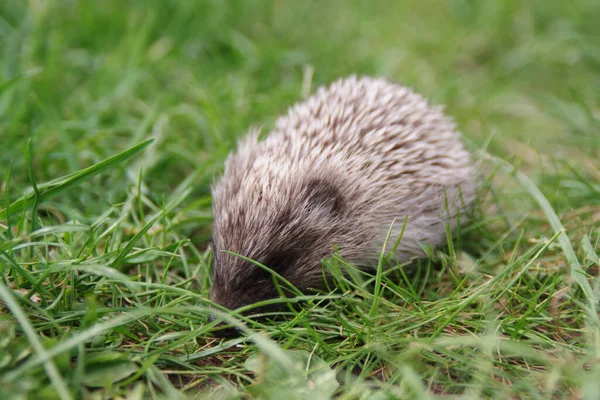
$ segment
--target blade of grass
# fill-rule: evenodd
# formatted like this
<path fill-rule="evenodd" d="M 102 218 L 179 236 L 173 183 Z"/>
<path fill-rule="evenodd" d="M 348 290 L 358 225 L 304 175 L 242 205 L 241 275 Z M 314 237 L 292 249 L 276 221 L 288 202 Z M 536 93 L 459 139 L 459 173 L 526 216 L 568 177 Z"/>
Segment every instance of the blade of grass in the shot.
<path fill-rule="evenodd" d="M 166 205 L 164 209 L 159 213 L 150 221 L 137 233 L 134 236 L 121 251 L 115 259 L 111 264 L 111 267 L 117 269 L 123 262 L 139 239 L 146 234 L 151 227 L 160 219 L 167 215 L 171 210 L 179 204 L 191 193 L 191 189 L 188 189 L 181 192 L 178 197 L 172 199 L 170 203 Z"/>
<path fill-rule="evenodd" d="M 376 272 L 376 278 L 373 298 L 373 302 L 369 311 L 369 317 L 373 318 L 377 312 L 379 301 L 381 294 L 381 287 L 383 268 L 384 259 L 387 246 L 389 239 L 390 238 L 395 220 L 390 224 L 386 237 L 384 241 L 382 250 L 380 254 Z"/>
<path fill-rule="evenodd" d="M 40 203 L 40 195 L 33 171 L 33 147 L 31 139 L 28 139 L 26 149 L 26 155 L 28 166 L 28 171 L 30 182 L 32 186 L 34 194 L 34 201 L 31 220 L 31 232 L 36 231 L 36 222 L 37 210 Z M 30 257 L 33 257 L 33 253 L 34 249 L 32 247 L 30 250 Z"/>
<path fill-rule="evenodd" d="M 83 169 L 79 171 L 54 180 L 41 185 L 37 185 L 38 192 L 29 193 L 14 202 L 4 210 L 0 210 L 0 219 L 6 218 L 9 214 L 13 213 L 17 210 L 29 208 L 37 202 L 40 203 L 48 200 L 67 190 L 72 188 L 89 179 L 101 173 L 111 169 L 139 153 L 154 141 L 154 139 L 149 139 L 119 154 L 104 160 L 92 166 Z"/>
<path fill-rule="evenodd" d="M 7 211 L 6 220 L 6 225 L 7 229 L 6 230 L 8 239 L 11 240 L 12 238 L 12 228 L 10 220 L 10 215 L 8 211 L 10 203 L 10 186 L 12 167 L 12 162 L 9 162 L 8 168 L 6 176 L 5 191 L 5 202 L 6 202 L 5 206 Z"/>
<path fill-rule="evenodd" d="M 589 323 L 595 326 L 596 330 L 600 329 L 600 320 L 596 311 L 596 306 L 598 300 L 590 284 L 587 280 L 585 272 L 581 266 L 570 241 L 560 220 L 550 203 L 541 191 L 529 177 L 519 171 L 513 166 L 505 161 L 487 154 L 488 157 L 498 164 L 501 164 L 505 170 L 514 175 L 519 182 L 536 201 L 545 213 L 546 217 L 556 234 L 558 234 L 558 239 L 567 261 L 570 268 L 570 275 L 579 285 L 588 301 L 587 311 Z"/>
<path fill-rule="evenodd" d="M 138 232 L 134 236 L 120 252 L 111 264 L 111 268 L 118 269 L 140 238 L 144 236 L 153 225 L 163 216 L 163 212 L 160 212 L 150 221 Z"/>
<path fill-rule="evenodd" d="M 71 395 L 68 390 L 65 382 L 48 353 L 40 341 L 36 332 L 29 320 L 8 288 L 0 281 L 0 296 L 15 318 L 16 318 L 30 343 L 36 351 L 38 357 L 44 359 L 43 364 L 47 374 L 59 397 L 63 400 L 72 399 Z"/>
<path fill-rule="evenodd" d="M 580 264 L 564 228 L 559 218 L 550 203 L 544 195 L 530 178 L 516 169 L 515 167 L 505 161 L 489 155 L 496 163 L 502 164 L 507 171 L 515 176 L 519 182 L 536 201 L 544 212 L 555 233 L 558 233 L 558 239 L 567 260 L 570 270 L 570 275 L 574 278 L 581 288 L 589 301 L 594 305 L 597 301 L 590 284 L 586 279 L 586 274 Z"/>
<path fill-rule="evenodd" d="M 23 375 L 29 370 L 41 364 L 44 364 L 52 360 L 53 358 L 89 341 L 98 335 L 106 331 L 139 319 L 154 312 L 154 310 L 138 310 L 121 315 L 102 323 L 96 324 L 85 330 L 77 333 L 65 340 L 60 342 L 50 349 L 40 352 L 34 357 L 28 360 L 17 368 L 5 374 L 0 380 L 0 382 L 7 382 L 12 381 Z M 0 291 L 2 285 L 0 282 Z"/>

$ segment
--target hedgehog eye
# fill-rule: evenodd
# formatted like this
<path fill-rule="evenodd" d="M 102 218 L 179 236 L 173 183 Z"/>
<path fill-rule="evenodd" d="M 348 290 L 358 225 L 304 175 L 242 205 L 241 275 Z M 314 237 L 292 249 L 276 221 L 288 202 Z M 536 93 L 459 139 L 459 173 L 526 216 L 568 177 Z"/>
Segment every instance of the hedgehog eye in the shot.
<path fill-rule="evenodd" d="M 343 197 L 335 185 L 323 179 L 311 179 L 306 185 L 305 194 L 308 206 L 310 211 L 318 209 L 332 213 L 339 213 L 343 211 L 344 205 L 344 201 Z"/>
<path fill-rule="evenodd" d="M 272 282 L 273 277 L 270 272 L 254 264 L 249 264 L 244 274 L 243 278 L 239 277 L 237 288 L 244 291 L 249 290 L 256 289 L 257 285 L 262 282 Z M 279 251 L 269 256 L 263 261 L 261 263 L 278 274 L 282 274 L 294 263 L 298 253 L 292 249 Z"/>
<path fill-rule="evenodd" d="M 276 272 L 280 274 L 287 269 L 294 263 L 298 257 L 298 253 L 292 249 L 283 250 L 277 251 L 267 258 L 263 264 L 271 269 Z"/>

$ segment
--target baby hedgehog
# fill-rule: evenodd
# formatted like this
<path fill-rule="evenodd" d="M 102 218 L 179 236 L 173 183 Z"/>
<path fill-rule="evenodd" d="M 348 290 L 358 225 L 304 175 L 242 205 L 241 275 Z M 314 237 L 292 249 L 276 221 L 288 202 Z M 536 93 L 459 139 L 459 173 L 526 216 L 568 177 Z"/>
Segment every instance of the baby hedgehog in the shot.
<path fill-rule="evenodd" d="M 452 121 L 444 115 L 440 107 L 433 107 L 421 96 L 406 88 L 382 79 L 348 77 L 319 90 L 305 101 L 292 107 L 286 115 L 278 119 L 274 130 L 265 140 L 259 141 L 255 131 L 239 143 L 238 150 L 228 158 L 223 178 L 213 187 L 214 235 L 214 272 L 211 300 L 230 309 L 278 296 L 270 273 L 250 262 L 230 253 L 236 253 L 266 265 L 303 291 L 324 286 L 321 262 L 337 249 L 345 260 L 359 266 L 375 266 L 389 230 L 393 223 L 388 251 L 392 248 L 407 218 L 404 234 L 395 255 L 401 261 L 424 255 L 420 243 L 438 246 L 445 241 L 445 223 L 455 228 L 457 213 L 465 210 L 475 197 L 475 176 L 474 169 Z"/>

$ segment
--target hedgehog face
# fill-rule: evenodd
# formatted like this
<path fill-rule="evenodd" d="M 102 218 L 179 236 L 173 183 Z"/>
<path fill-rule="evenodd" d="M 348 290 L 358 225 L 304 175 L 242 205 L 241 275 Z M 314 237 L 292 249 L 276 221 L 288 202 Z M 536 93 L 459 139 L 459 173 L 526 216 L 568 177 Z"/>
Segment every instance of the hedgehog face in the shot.
<path fill-rule="evenodd" d="M 334 233 L 339 234 L 340 228 L 335 229 L 346 209 L 344 197 L 332 181 L 324 178 L 309 178 L 302 183 L 296 182 L 289 186 L 284 185 L 270 186 L 279 193 L 263 193 L 252 199 L 237 197 L 223 188 L 215 189 L 215 203 L 219 211 L 215 212 L 213 281 L 211 300 L 227 308 L 232 309 L 279 296 L 273 281 L 273 275 L 264 269 L 231 253 L 242 255 L 267 266 L 302 291 L 323 286 L 321 260 L 330 255 L 336 245 Z M 284 282 L 278 282 L 285 295 L 292 293 Z M 245 191 L 237 191 L 238 196 Z"/>

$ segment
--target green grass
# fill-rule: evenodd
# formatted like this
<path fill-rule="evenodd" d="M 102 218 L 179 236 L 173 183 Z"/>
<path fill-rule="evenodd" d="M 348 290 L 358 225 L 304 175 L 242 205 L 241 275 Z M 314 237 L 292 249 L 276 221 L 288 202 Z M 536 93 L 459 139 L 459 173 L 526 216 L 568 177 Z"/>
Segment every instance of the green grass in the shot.
<path fill-rule="evenodd" d="M 280 1 L 33 1 L 6 0 L 0 3 L 0 340 L 0 399 L 200 398 L 357 399 L 420 398 L 597 398 L 600 388 L 599 268 L 600 234 L 600 2 L 593 0 L 400 2 L 396 1 L 302 2 Z M 337 278 L 338 291 L 304 298 L 305 306 L 271 323 L 218 314 L 246 332 L 240 339 L 220 340 L 211 335 L 216 323 L 207 323 L 212 213 L 210 187 L 237 138 L 253 126 L 271 127 L 275 118 L 317 86 L 349 74 L 382 75 L 415 88 L 453 115 L 480 164 L 482 186 L 477 217 L 451 238 L 448 248 L 432 250 L 417 270 L 404 270 L 387 255 L 381 260 L 394 267 L 374 275 L 361 273 L 334 256 L 326 265 Z"/>

